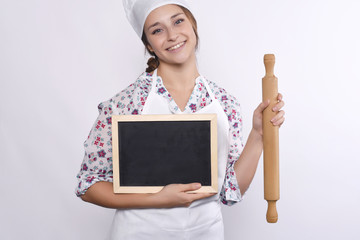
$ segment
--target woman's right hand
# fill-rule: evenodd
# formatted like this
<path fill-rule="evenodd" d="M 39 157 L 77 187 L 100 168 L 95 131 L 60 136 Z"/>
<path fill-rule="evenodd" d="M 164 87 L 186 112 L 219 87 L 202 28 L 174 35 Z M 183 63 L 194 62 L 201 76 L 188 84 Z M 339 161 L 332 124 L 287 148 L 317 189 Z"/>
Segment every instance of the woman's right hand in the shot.
<path fill-rule="evenodd" d="M 166 186 L 160 191 L 153 195 L 154 201 L 159 205 L 157 206 L 162 208 L 181 207 L 188 207 L 193 202 L 197 200 L 205 198 L 210 197 L 217 193 L 189 193 L 190 191 L 194 191 L 200 189 L 201 185 L 200 183 L 191 183 L 189 184 L 170 184 Z"/>

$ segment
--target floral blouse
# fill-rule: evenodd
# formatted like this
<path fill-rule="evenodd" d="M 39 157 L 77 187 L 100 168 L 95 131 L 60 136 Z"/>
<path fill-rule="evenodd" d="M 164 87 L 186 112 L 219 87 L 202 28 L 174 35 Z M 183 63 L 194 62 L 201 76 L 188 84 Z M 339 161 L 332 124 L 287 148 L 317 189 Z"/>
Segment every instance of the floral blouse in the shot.
<path fill-rule="evenodd" d="M 141 114 L 152 84 L 152 76 L 148 73 L 144 72 L 136 81 L 107 101 L 103 102 L 98 105 L 99 115 L 94 124 L 88 137 L 84 143 L 85 153 L 81 168 L 77 176 L 78 182 L 76 189 L 76 195 L 80 196 L 84 194 L 90 186 L 97 182 L 102 181 L 113 182 L 113 177 L 112 166 L 111 115 L 120 115 Z M 211 89 L 223 108 L 225 113 L 228 117 L 230 129 L 229 138 L 229 147 L 228 158 L 224 182 L 220 193 L 220 197 L 222 204 L 231 205 L 242 200 L 242 197 L 238 186 L 234 169 L 234 163 L 239 157 L 243 149 L 242 122 L 242 118 L 240 112 L 240 106 L 236 99 L 222 88 L 203 77 L 197 78 L 195 87 L 184 110 L 185 113 L 194 113 L 212 102 L 203 81 L 207 81 Z M 179 112 L 180 110 L 165 87 L 160 77 L 157 77 L 156 93 L 164 97 L 169 103 L 170 109 L 174 114 Z"/>

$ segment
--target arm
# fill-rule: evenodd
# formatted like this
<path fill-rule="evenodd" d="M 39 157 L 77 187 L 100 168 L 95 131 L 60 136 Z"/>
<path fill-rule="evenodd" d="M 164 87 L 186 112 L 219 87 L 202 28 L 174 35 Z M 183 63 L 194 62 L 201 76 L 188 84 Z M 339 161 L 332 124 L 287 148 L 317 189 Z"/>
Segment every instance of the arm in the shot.
<path fill-rule="evenodd" d="M 237 179 L 238 184 L 242 195 L 246 192 L 255 174 L 257 168 L 258 162 L 262 152 L 263 147 L 262 136 L 257 132 L 253 129 L 250 133 L 248 139 L 244 148 L 239 158 L 234 165 L 234 169 L 236 173 Z"/>
<path fill-rule="evenodd" d="M 181 206 L 189 206 L 194 201 L 214 195 L 209 193 L 188 193 L 186 192 L 199 189 L 201 185 L 197 183 L 185 184 L 171 184 L 164 187 L 160 192 L 152 194 L 113 194 L 113 184 L 110 182 L 97 182 L 88 189 L 85 194 L 81 196 L 82 200 L 104 207 L 117 209 L 132 208 L 167 208 Z"/>
<path fill-rule="evenodd" d="M 234 166 L 235 172 L 236 172 L 237 180 L 241 193 L 244 194 L 248 188 L 255 174 L 257 167 L 259 159 L 261 155 L 263 149 L 262 130 L 262 113 L 265 108 L 269 105 L 269 100 L 268 102 L 264 102 L 259 105 L 254 112 L 253 119 L 253 127 L 249 135 L 248 139 L 244 148 L 239 158 L 236 162 Z M 284 121 L 284 111 L 280 110 L 284 105 L 281 93 L 278 96 L 279 103 L 273 109 L 274 112 L 278 112 L 276 116 L 272 120 L 273 125 L 281 126 Z"/>
<path fill-rule="evenodd" d="M 87 202 L 95 204 L 103 207 L 112 208 L 143 208 L 151 206 L 151 199 L 150 194 L 113 194 L 113 184 L 110 182 L 97 182 L 88 189 L 85 194 L 81 196 L 81 199 Z"/>

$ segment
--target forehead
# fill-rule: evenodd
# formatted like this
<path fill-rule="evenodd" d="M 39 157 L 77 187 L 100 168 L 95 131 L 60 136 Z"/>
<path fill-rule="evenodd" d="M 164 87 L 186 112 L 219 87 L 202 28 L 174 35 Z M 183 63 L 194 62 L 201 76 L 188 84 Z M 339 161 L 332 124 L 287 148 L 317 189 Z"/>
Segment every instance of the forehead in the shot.
<path fill-rule="evenodd" d="M 168 4 L 157 8 L 150 12 L 145 21 L 144 27 L 146 27 L 153 24 L 157 22 L 162 23 L 160 22 L 165 22 L 170 20 L 173 15 L 180 13 L 184 13 L 182 9 L 177 5 L 173 4 Z"/>

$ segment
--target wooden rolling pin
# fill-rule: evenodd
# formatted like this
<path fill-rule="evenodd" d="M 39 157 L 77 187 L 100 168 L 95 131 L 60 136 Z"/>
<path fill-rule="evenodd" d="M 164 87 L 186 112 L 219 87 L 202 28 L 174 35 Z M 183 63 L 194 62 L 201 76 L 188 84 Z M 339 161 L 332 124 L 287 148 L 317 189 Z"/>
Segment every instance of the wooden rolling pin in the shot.
<path fill-rule="evenodd" d="M 264 151 L 263 155 L 264 163 L 264 197 L 268 203 L 268 207 L 266 217 L 268 223 L 276 223 L 278 219 L 278 214 L 276 208 L 276 201 L 280 199 L 279 190 L 279 127 L 274 125 L 269 121 L 277 114 L 271 110 L 277 104 L 278 88 L 278 79 L 274 75 L 275 56 L 272 54 L 264 54 L 264 61 L 266 74 L 262 81 L 262 85 L 263 101 L 270 100 L 270 105 L 263 111 L 263 141 Z"/>

